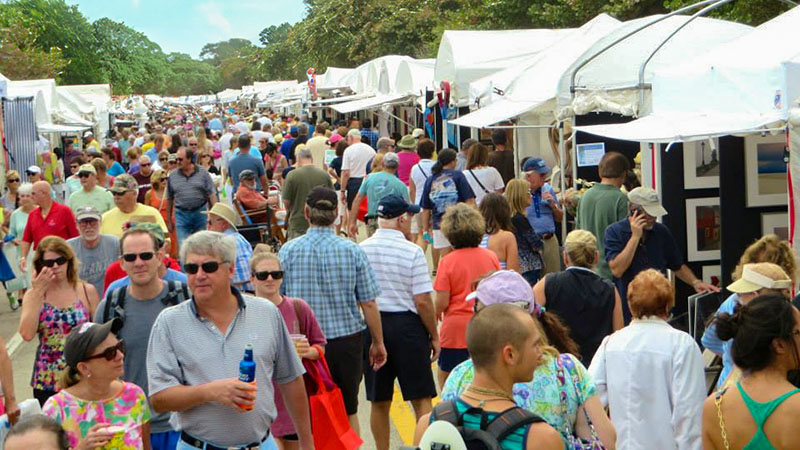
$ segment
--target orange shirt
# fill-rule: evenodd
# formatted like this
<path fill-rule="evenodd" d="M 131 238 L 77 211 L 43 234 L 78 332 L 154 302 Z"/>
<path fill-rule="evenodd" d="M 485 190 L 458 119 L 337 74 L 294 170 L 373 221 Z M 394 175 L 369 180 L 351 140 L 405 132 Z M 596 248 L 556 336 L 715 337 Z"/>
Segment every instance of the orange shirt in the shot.
<path fill-rule="evenodd" d="M 235 195 L 236 198 L 241 202 L 245 209 L 251 210 L 252 209 L 259 209 L 265 207 L 267 203 L 267 199 L 262 194 L 244 186 L 240 185 Z"/>
<path fill-rule="evenodd" d="M 473 307 L 474 301 L 465 301 L 466 296 L 472 292 L 471 285 L 475 280 L 489 272 L 500 270 L 498 258 L 493 252 L 479 247 L 454 250 L 441 259 L 434 284 L 434 290 L 439 291 L 447 291 L 451 294 L 449 304 L 445 311 L 440 331 L 441 347 L 451 349 L 466 349 L 466 327 L 473 314 Z"/>

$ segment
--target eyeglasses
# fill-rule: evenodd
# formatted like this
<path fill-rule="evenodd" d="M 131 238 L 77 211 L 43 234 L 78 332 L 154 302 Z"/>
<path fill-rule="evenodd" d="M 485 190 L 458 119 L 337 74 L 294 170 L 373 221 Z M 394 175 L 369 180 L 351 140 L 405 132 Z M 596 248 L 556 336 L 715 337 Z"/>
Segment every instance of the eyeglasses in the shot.
<path fill-rule="evenodd" d="M 28 176 L 32 176 L 39 175 L 39 173 L 30 172 L 26 172 L 27 177 Z"/>
<path fill-rule="evenodd" d="M 78 172 L 78 177 L 81 178 L 87 178 L 92 174 L 89 172 L 80 172 L 79 174 Z"/>
<path fill-rule="evenodd" d="M 160 180 L 161 182 L 165 182 L 169 179 L 165 177 L 166 178 L 161 178 Z"/>
<path fill-rule="evenodd" d="M 159 161 L 162 162 L 166 161 L 169 159 L 167 158 L 159 158 Z"/>
<path fill-rule="evenodd" d="M 52 267 L 57 264 L 58 266 L 62 266 L 66 264 L 68 260 L 66 257 L 62 256 L 55 259 L 42 259 L 41 262 L 42 265 L 48 267 Z"/>
<path fill-rule="evenodd" d="M 123 254 L 122 257 L 126 262 L 136 262 L 137 257 L 144 261 L 149 261 L 154 257 L 155 253 L 153 252 L 143 252 L 138 254 L 134 253 Z"/>
<path fill-rule="evenodd" d="M 116 356 L 118 352 L 125 353 L 125 345 L 124 340 L 120 340 L 116 345 L 109 347 L 105 349 L 100 353 L 96 355 L 86 357 L 84 360 L 87 361 L 95 359 L 104 358 L 108 361 L 113 361 Z"/>
<path fill-rule="evenodd" d="M 117 191 L 113 191 L 112 193 L 114 197 L 119 197 L 123 196 L 129 192 L 130 191 L 123 191 L 121 192 Z"/>
<path fill-rule="evenodd" d="M 18 182 L 21 180 L 19 179 L 8 179 L 7 182 L 9 183 L 13 183 Z"/>
<path fill-rule="evenodd" d="M 149 166 L 151 166 L 151 163 L 140 163 L 140 167 Z"/>
<path fill-rule="evenodd" d="M 198 144 L 196 143 L 189 143 L 189 146 L 198 146 Z"/>
<path fill-rule="evenodd" d="M 181 162 L 185 159 L 183 158 L 178 157 L 179 158 L 176 158 L 175 162 L 178 163 L 176 162 Z"/>
<path fill-rule="evenodd" d="M 203 272 L 208 274 L 216 272 L 219 268 L 221 262 L 215 261 L 210 261 L 200 264 L 192 263 L 188 263 L 184 264 L 184 269 L 187 274 L 197 274 L 200 268 L 202 268 Z"/>
<path fill-rule="evenodd" d="M 75 168 L 79 168 L 79 165 L 77 164 L 72 164 L 71 163 L 70 168 L 75 169 Z"/>
<path fill-rule="evenodd" d="M 275 280 L 279 280 L 283 278 L 284 272 L 285 271 L 280 270 L 276 271 L 269 271 L 253 272 L 253 276 L 262 281 L 267 280 L 271 276 Z"/>
<path fill-rule="evenodd" d="M 83 219 L 78 221 L 79 226 L 93 226 L 99 224 L 99 220 L 91 218 L 89 219 Z"/>

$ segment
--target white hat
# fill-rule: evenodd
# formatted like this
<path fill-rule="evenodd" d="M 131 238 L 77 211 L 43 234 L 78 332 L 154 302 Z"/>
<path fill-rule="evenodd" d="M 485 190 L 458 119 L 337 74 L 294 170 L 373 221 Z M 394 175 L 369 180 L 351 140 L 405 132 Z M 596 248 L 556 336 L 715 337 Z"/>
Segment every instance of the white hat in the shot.
<path fill-rule="evenodd" d="M 646 187 L 636 187 L 628 193 L 628 198 L 631 204 L 640 205 L 648 215 L 655 217 L 660 217 L 668 214 L 660 202 L 657 192 L 650 188 Z"/>
<path fill-rule="evenodd" d="M 26 173 L 36 174 L 40 174 L 42 172 L 41 168 L 35 165 L 31 165 L 33 166 L 29 166 L 26 170 Z"/>
<path fill-rule="evenodd" d="M 728 290 L 735 293 L 749 293 L 757 291 L 764 288 L 775 289 L 791 289 L 792 285 L 791 279 L 779 280 L 775 280 L 763 274 L 758 272 L 752 268 L 753 264 L 746 264 L 743 269 L 741 278 L 728 286 Z"/>
<path fill-rule="evenodd" d="M 84 138 L 89 137 L 93 137 L 93 132 L 91 131 L 86 131 L 83 135 Z"/>

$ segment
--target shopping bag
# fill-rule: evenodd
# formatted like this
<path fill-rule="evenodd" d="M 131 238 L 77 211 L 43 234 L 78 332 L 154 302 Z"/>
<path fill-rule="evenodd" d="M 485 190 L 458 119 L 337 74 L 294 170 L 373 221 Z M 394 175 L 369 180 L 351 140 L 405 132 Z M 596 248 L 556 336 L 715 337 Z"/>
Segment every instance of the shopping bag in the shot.
<path fill-rule="evenodd" d="M 360 205 L 359 206 L 359 210 L 357 216 L 358 221 L 366 222 L 366 216 L 368 212 L 368 201 L 366 196 L 364 196 L 362 201 Z"/>
<path fill-rule="evenodd" d="M 363 441 L 350 426 L 344 404 L 342 393 L 333 381 L 325 357 L 321 356 L 317 361 L 303 361 L 307 371 L 307 386 L 312 385 L 308 391 L 310 408 L 312 431 L 316 450 L 354 450 L 362 445 Z"/>

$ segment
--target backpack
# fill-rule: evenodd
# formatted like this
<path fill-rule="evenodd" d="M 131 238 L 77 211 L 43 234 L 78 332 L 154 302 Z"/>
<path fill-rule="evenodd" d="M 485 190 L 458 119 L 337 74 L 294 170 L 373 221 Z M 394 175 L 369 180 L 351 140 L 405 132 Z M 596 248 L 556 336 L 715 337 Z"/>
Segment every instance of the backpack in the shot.
<path fill-rule="evenodd" d="M 456 427 L 468 450 L 502 450 L 500 443 L 519 428 L 544 421 L 541 417 L 519 407 L 510 408 L 489 421 L 486 413 L 482 408 L 472 407 L 459 414 L 455 401 L 445 401 L 435 405 L 431 415 L 431 422 L 440 420 L 450 423 Z M 463 414 L 476 414 L 481 416 L 480 429 L 464 427 Z"/>
<path fill-rule="evenodd" d="M 124 308 L 127 289 L 128 286 L 123 286 L 107 293 L 106 297 L 106 301 L 103 312 L 103 322 L 116 318 L 120 318 L 123 322 L 124 327 L 125 312 Z M 168 291 L 167 296 L 161 301 L 166 306 L 172 306 L 177 305 L 190 297 L 186 284 L 175 281 L 167 281 Z"/>

